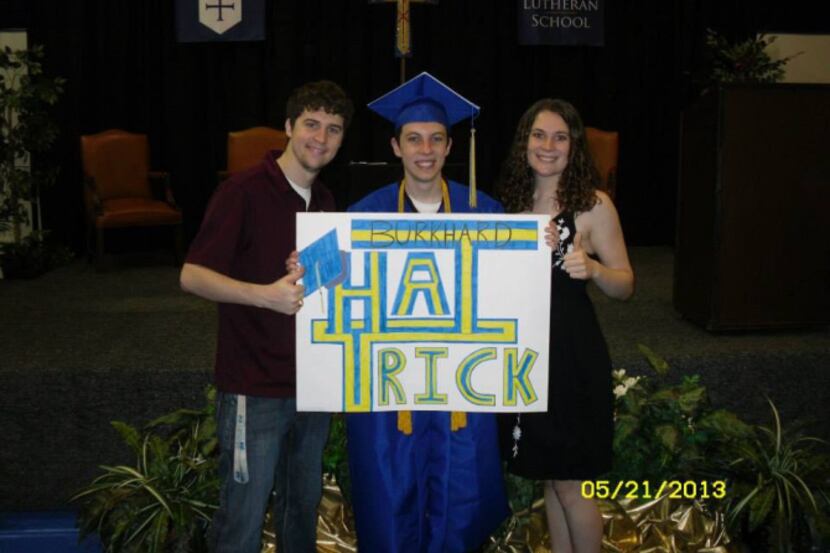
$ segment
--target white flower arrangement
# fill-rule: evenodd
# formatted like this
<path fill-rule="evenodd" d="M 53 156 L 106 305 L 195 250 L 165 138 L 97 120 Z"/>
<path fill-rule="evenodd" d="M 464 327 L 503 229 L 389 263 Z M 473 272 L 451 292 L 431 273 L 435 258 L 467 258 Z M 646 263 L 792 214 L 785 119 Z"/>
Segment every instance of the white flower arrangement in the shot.
<path fill-rule="evenodd" d="M 641 378 L 640 376 L 634 377 L 632 376 L 626 377 L 626 373 L 625 369 L 620 369 L 612 371 L 613 380 L 617 383 L 613 390 L 615 398 L 620 398 L 626 395 L 627 392 L 638 383 Z"/>

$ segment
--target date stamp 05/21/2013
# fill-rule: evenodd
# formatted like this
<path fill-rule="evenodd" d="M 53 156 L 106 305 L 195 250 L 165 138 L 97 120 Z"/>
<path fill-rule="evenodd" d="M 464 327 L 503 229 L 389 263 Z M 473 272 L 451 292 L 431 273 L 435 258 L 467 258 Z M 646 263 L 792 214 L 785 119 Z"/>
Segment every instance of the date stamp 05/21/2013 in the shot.
<path fill-rule="evenodd" d="M 673 499 L 723 499 L 726 495 L 726 482 L 722 480 L 708 481 L 682 480 L 673 480 L 658 482 L 627 480 L 613 482 L 605 480 L 586 480 L 581 483 L 581 496 L 588 499 L 646 499 L 659 498 L 665 495 Z"/>

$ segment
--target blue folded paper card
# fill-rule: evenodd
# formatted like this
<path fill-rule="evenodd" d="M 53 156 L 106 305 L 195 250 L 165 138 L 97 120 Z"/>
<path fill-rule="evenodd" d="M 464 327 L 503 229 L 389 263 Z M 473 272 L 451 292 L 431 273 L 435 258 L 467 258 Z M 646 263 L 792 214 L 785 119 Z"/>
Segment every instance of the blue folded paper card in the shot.
<path fill-rule="evenodd" d="M 328 287 L 335 283 L 343 274 L 344 264 L 339 250 L 336 229 L 333 229 L 322 237 L 311 244 L 299 253 L 300 264 L 306 269 L 302 280 L 305 287 L 305 296 L 308 296 L 324 286 Z"/>

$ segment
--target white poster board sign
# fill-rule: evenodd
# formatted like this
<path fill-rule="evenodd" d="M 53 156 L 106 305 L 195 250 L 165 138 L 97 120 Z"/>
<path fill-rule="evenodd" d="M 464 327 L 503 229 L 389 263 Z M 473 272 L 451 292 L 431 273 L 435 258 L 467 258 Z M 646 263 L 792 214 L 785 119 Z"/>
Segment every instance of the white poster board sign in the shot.
<path fill-rule="evenodd" d="M 354 412 L 412 410 L 487 412 L 546 411 L 547 405 L 551 252 L 544 242 L 544 229 L 549 217 L 524 215 L 458 214 L 301 213 L 297 215 L 297 244 L 305 274 L 306 295 L 303 307 L 296 316 L 298 409 L 307 411 Z"/>

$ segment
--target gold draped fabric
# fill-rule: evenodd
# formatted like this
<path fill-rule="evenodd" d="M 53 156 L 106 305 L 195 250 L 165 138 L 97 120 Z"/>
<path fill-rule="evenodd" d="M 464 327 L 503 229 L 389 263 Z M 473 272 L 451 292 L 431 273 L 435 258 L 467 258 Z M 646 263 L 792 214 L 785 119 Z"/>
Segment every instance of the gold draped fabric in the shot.
<path fill-rule="evenodd" d="M 614 501 L 598 500 L 604 523 L 603 553 L 738 553 L 742 550 L 736 543 L 731 542 L 724 525 L 724 514 L 720 511 L 710 512 L 700 502 L 683 499 L 673 499 L 666 496 L 646 502 L 630 500 Z M 357 551 L 357 542 L 352 515 L 342 496 L 339 488 L 333 478 L 325 477 L 323 496 L 318 512 L 317 553 L 353 553 Z M 500 538 L 492 537 L 484 550 L 488 553 L 550 553 L 543 499 L 538 499 L 531 508 L 514 514 L 508 522 L 506 531 Z M 269 512 L 265 527 L 262 553 L 277 553 Z"/>
<path fill-rule="evenodd" d="M 613 501 L 607 500 L 597 500 L 604 523 L 603 552 L 624 553 L 738 553 L 742 550 L 728 538 L 724 525 L 724 516 L 721 511 L 709 512 L 700 502 L 683 499 L 674 499 L 665 496 L 645 502 L 630 500 Z M 531 509 L 515 514 L 509 522 L 507 533 L 500 539 L 491 538 L 491 544 L 486 550 L 493 553 L 550 553 L 548 533 L 543 499 L 538 499 Z"/>

